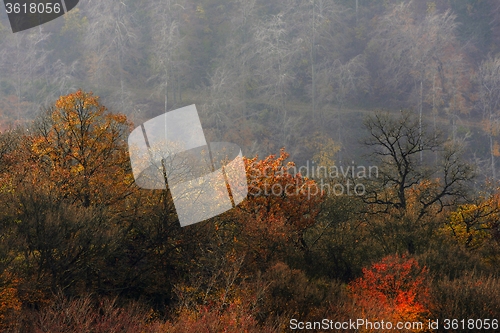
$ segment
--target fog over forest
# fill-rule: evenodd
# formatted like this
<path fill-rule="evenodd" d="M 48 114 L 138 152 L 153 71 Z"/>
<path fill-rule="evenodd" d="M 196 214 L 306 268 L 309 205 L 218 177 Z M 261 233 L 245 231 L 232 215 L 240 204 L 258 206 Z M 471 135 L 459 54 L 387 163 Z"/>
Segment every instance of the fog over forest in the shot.
<path fill-rule="evenodd" d="M 12 35 L 6 16 L 2 10 L 0 37 L 1 48 L 0 115 L 2 128 L 33 119 L 43 106 L 48 106 L 60 96 L 80 88 L 95 92 L 111 111 L 125 113 L 136 124 L 174 108 L 196 103 L 201 113 L 205 127 L 213 139 L 232 141 L 244 147 L 246 153 L 264 155 L 286 147 L 293 157 L 303 161 L 313 156 L 306 142 L 331 139 L 341 147 L 337 161 L 363 161 L 358 142 L 362 137 L 362 121 L 367 114 L 377 109 L 396 111 L 406 109 L 422 114 L 425 121 L 444 130 L 456 140 L 463 140 L 473 147 L 470 156 L 490 175 L 492 153 L 497 154 L 497 105 L 500 94 L 500 85 L 496 76 L 500 67 L 500 60 L 496 57 L 500 47 L 500 6 L 497 1 L 442 0 L 434 1 L 357 1 L 353 0 L 277 1 L 108 1 L 86 0 L 68 14 L 34 29 Z"/>
<path fill-rule="evenodd" d="M 500 324 L 500 0 L 80 0 L 75 8 L 49 22 L 14 34 L 4 5 L 0 5 L 0 331 L 17 333 L 110 332 L 287 332 L 326 318 L 340 323 L 357 318 L 378 321 L 423 323 L 424 327 L 407 327 L 400 332 L 495 332 Z M 161 187 L 142 187 L 134 172 L 129 136 L 133 130 L 150 150 L 144 122 L 191 104 L 197 107 L 206 141 L 232 143 L 242 148 L 243 192 L 230 187 L 225 168 L 223 190 L 228 190 L 232 209 L 222 210 L 220 201 L 212 209 L 225 212 L 183 229 L 173 185 L 168 183 L 165 162 L 162 158 Z M 456 319 L 457 326 L 446 326 L 446 319 Z M 310 332 L 329 331 L 322 324 Z M 358 332 L 373 331 L 364 325 Z"/>

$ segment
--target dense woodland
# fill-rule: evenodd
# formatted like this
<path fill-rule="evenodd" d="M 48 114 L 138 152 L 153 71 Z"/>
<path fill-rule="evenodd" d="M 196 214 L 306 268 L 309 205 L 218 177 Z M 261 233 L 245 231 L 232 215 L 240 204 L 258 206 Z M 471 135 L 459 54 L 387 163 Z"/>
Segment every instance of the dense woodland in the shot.
<path fill-rule="evenodd" d="M 0 325 L 1 332 L 288 332 L 292 317 L 301 321 L 365 319 L 397 322 L 454 319 L 500 319 L 500 194 L 497 165 L 500 154 L 500 2 L 493 0 L 398 1 L 394 0 L 160 0 L 82 0 L 75 10 L 43 26 L 13 34 L 3 11 L 0 17 Z M 243 149 L 250 192 L 246 200 L 232 210 L 204 222 L 181 229 L 169 191 L 140 189 L 133 181 L 126 138 L 132 129 L 156 115 L 193 103 L 197 105 L 208 140 L 235 142 Z M 352 173 L 303 175 L 295 171 L 307 162 L 320 166 L 377 166 L 374 178 Z M 361 184 L 364 190 L 354 195 L 331 192 L 337 184 Z M 293 190 L 276 195 L 270 190 L 276 186 Z"/>

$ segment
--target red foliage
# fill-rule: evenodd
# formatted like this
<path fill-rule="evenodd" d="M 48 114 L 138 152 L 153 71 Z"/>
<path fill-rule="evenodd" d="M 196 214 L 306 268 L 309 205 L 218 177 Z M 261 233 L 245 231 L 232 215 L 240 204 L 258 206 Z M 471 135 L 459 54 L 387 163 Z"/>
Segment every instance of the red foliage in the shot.
<path fill-rule="evenodd" d="M 422 320 L 428 313 L 429 288 L 427 284 L 428 278 L 428 269 L 425 267 L 421 268 L 416 260 L 405 256 L 392 255 L 384 258 L 379 262 L 374 264 L 369 268 L 364 268 L 362 277 L 350 283 L 348 287 L 357 309 L 361 311 L 363 315 L 371 319 L 405 321 Z"/>

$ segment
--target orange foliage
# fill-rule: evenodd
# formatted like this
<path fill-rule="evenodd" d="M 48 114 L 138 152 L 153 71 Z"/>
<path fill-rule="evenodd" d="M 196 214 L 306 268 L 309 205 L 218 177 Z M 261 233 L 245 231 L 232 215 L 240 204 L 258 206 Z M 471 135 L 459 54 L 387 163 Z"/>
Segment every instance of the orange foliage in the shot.
<path fill-rule="evenodd" d="M 8 327 L 12 327 L 13 323 L 19 314 L 21 310 L 21 302 L 18 295 L 17 289 L 18 283 L 19 283 L 17 279 L 12 279 L 9 274 L 4 273 L 1 280 L 7 280 L 9 281 L 0 287 L 0 328 L 4 329 Z"/>
<path fill-rule="evenodd" d="M 384 258 L 379 262 L 374 264 L 369 268 L 363 268 L 363 276 L 354 281 L 349 284 L 348 288 L 353 299 L 357 310 L 369 320 L 416 321 L 423 321 L 428 313 L 428 301 L 430 292 L 427 284 L 428 268 L 421 268 L 415 259 L 404 256 L 391 255 Z"/>
<path fill-rule="evenodd" d="M 210 306 L 203 306 L 196 312 L 184 310 L 174 323 L 168 322 L 160 326 L 162 332 L 180 333 L 189 332 L 213 332 L 240 333 L 244 332 L 249 333 L 271 333 L 277 331 L 268 327 L 261 327 L 248 311 L 233 302 L 227 309 L 223 310 L 216 309 Z"/>
<path fill-rule="evenodd" d="M 107 113 L 106 108 L 99 103 L 99 98 L 80 90 L 75 93 L 60 97 L 46 117 L 39 122 L 37 132 L 31 139 L 30 151 L 35 160 L 33 166 L 41 175 L 45 175 L 42 180 L 48 180 L 48 188 L 54 188 L 65 197 L 81 203 L 86 206 L 97 203 L 104 203 L 109 204 L 126 195 L 128 186 L 133 182 L 132 175 L 127 171 L 128 165 L 128 155 L 126 143 L 124 137 L 131 126 L 124 115 Z M 40 182 L 40 179 L 33 179 L 32 182 Z"/>
<path fill-rule="evenodd" d="M 269 241 L 272 243 L 277 242 L 281 243 L 290 241 L 299 246 L 306 246 L 303 237 L 303 232 L 315 223 L 315 218 L 319 212 L 319 208 L 323 198 L 319 188 L 314 181 L 293 172 L 294 166 L 292 162 L 284 163 L 289 156 L 282 148 L 279 157 L 272 155 L 258 162 L 256 158 L 245 160 L 249 186 L 248 200 L 244 201 L 240 206 L 238 219 L 243 222 L 244 233 L 251 238 L 257 239 L 261 242 Z"/>

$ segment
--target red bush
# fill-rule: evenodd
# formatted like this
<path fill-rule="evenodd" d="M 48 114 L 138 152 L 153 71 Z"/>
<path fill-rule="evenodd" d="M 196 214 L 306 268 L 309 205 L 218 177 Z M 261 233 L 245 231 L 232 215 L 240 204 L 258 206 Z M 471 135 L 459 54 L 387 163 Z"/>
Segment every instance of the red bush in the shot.
<path fill-rule="evenodd" d="M 348 287 L 349 291 L 354 303 L 356 311 L 361 313 L 366 318 L 370 320 L 415 321 L 423 321 L 428 315 L 429 290 L 428 283 L 428 269 L 425 267 L 421 268 L 416 260 L 404 256 L 392 255 L 384 258 L 379 262 L 374 264 L 369 268 L 363 268 L 363 276 L 350 283 Z"/>

